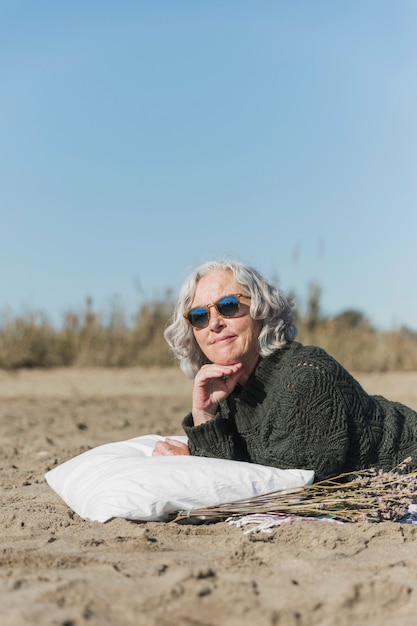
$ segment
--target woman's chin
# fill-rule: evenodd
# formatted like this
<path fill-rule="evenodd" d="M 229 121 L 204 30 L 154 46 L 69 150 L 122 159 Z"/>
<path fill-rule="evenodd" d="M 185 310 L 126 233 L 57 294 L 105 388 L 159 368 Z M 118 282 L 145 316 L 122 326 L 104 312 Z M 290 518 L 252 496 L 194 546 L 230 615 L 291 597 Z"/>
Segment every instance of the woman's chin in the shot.
<path fill-rule="evenodd" d="M 242 361 L 238 358 L 240 357 L 233 356 L 230 356 L 226 357 L 220 357 L 216 359 L 215 363 L 218 365 L 225 366 L 229 366 L 234 365 L 241 362 Z"/>

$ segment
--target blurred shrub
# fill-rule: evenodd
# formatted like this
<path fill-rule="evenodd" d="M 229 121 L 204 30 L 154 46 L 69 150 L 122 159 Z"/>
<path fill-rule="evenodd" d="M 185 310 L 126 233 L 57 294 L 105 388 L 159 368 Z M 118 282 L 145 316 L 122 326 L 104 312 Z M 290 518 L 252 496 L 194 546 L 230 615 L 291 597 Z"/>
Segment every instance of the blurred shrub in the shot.
<path fill-rule="evenodd" d="M 164 339 L 163 334 L 173 307 L 172 295 L 169 291 L 161 301 L 153 301 L 142 305 L 134 320 L 129 320 L 123 311 L 115 304 L 108 315 L 94 311 L 91 301 L 87 300 L 85 309 L 80 312 L 70 310 L 65 313 L 62 325 L 58 330 L 48 320 L 44 314 L 30 312 L 14 317 L 9 313 L 0 314 L 0 368 L 7 369 L 66 366 L 165 366 L 173 364 L 172 356 Z"/>

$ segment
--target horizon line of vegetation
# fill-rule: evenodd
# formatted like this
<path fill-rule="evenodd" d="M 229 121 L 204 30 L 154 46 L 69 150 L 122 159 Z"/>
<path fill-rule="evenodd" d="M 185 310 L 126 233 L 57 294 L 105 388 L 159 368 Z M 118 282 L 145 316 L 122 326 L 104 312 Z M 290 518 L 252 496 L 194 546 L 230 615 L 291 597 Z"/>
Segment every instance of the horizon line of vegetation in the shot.
<path fill-rule="evenodd" d="M 178 365 L 164 339 L 163 332 L 169 321 L 174 304 L 173 293 L 168 290 L 163 297 L 143 303 L 135 316 L 129 316 L 115 303 L 108 314 L 94 310 L 92 300 L 88 297 L 83 311 L 77 312 L 69 309 L 63 316 L 62 324 L 58 329 L 52 325 L 45 313 L 29 311 L 19 315 L 0 311 L 0 368 L 7 370 L 26 368 L 83 367 L 91 366 L 114 367 L 142 366 L 147 367 L 168 367 Z M 298 329 L 298 339 L 301 343 L 319 345 L 333 356 L 350 371 L 417 371 L 417 332 L 403 326 L 395 330 L 387 331 L 375 329 L 360 311 L 349 309 L 333 317 L 324 316 L 321 311 L 321 290 L 317 284 L 311 282 L 305 312 L 296 311 L 295 322 Z"/>

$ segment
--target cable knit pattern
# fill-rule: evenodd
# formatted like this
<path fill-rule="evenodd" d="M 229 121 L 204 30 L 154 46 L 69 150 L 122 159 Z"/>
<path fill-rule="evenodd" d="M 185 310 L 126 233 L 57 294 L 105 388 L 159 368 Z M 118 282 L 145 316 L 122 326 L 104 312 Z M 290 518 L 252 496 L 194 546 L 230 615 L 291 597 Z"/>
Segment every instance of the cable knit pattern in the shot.
<path fill-rule="evenodd" d="M 317 481 L 345 472 L 374 467 L 390 470 L 409 455 L 413 457 L 411 467 L 417 467 L 417 413 L 404 405 L 389 401 L 381 396 L 369 396 L 359 384 L 339 363 L 320 348 L 292 342 L 268 357 L 261 358 L 244 388 L 235 392 L 219 405 L 216 415 L 210 422 L 194 427 L 191 412 L 183 419 L 183 427 L 189 439 L 190 450 L 193 455 L 242 460 L 286 469 L 290 468 L 313 469 Z"/>

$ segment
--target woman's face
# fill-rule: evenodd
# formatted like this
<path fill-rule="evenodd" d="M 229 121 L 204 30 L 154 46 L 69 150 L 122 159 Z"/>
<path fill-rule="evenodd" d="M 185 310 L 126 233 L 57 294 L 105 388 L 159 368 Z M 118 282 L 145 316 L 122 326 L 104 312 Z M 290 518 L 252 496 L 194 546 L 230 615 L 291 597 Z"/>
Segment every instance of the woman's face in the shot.
<path fill-rule="evenodd" d="M 261 327 L 261 323 L 252 319 L 249 314 L 250 300 L 243 298 L 240 302 L 240 307 L 235 317 L 227 318 L 220 316 L 215 307 L 210 307 L 210 319 L 207 327 L 200 329 L 193 329 L 195 338 L 201 350 L 211 362 L 221 365 L 230 365 L 240 362 L 243 366 L 242 376 L 239 382 L 244 383 L 254 368 L 259 357 L 258 346 L 258 337 Z M 198 281 L 191 307 L 209 305 L 226 295 L 242 293 L 246 296 L 246 290 L 237 283 L 232 273 L 228 271 L 214 271 Z"/>

